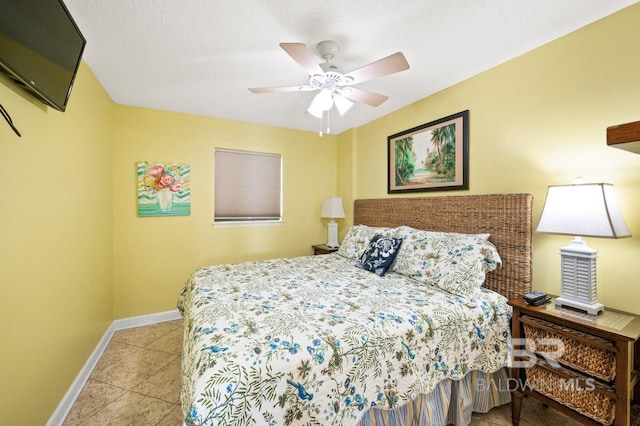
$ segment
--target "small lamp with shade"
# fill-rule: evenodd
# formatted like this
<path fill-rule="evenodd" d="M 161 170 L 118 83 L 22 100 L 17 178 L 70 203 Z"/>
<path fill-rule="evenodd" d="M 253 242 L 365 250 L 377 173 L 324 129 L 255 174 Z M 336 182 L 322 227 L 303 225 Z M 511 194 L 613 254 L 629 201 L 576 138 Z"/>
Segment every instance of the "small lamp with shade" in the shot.
<path fill-rule="evenodd" d="M 602 313 L 605 307 L 597 301 L 596 264 L 597 250 L 588 246 L 581 237 L 622 238 L 631 236 L 617 203 L 612 185 L 605 183 L 578 183 L 571 185 L 549 186 L 542 214 L 536 232 L 576 236 L 569 245 L 561 248 L 561 296 L 555 299 L 555 306 L 572 308 L 594 315 Z"/>
<path fill-rule="evenodd" d="M 341 197 L 329 197 L 324 199 L 321 215 L 321 218 L 328 218 L 332 220 L 328 224 L 328 239 L 327 246 L 331 248 L 339 248 L 338 237 L 338 225 L 334 219 L 344 218 L 345 216 Z"/>

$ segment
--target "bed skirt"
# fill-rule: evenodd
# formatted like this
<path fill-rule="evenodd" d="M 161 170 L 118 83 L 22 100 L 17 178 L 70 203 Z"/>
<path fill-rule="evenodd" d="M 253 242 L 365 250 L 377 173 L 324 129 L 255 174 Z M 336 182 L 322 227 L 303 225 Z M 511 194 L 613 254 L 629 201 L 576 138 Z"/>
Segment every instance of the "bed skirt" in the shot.
<path fill-rule="evenodd" d="M 470 424 L 472 412 L 486 413 L 493 408 L 510 402 L 508 369 L 504 368 L 494 373 L 485 373 L 478 371 L 469 372 L 463 379 L 457 381 L 447 380 L 440 382 L 434 390 L 427 395 L 420 395 L 411 403 L 392 410 L 385 410 L 370 408 L 360 421 L 357 426 L 390 426 L 394 425 L 419 426 L 425 425 L 444 426 L 452 424 L 457 426 Z"/>

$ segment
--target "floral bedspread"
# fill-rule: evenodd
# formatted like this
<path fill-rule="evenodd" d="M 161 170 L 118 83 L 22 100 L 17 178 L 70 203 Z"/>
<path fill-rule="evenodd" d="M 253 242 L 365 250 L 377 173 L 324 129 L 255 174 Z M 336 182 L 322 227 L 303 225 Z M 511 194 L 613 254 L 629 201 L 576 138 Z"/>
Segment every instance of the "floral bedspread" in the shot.
<path fill-rule="evenodd" d="M 390 271 L 383 277 L 353 266 L 354 261 L 335 254 L 303 257 L 205 267 L 196 271 L 187 281 L 178 302 L 178 307 L 185 317 L 182 404 L 186 425 L 353 425 L 371 407 L 390 409 L 403 405 L 420 394 L 427 394 L 443 379 L 459 379 L 472 370 L 492 372 L 507 364 L 511 309 L 503 296 L 485 289 L 477 300 L 465 300 Z"/>

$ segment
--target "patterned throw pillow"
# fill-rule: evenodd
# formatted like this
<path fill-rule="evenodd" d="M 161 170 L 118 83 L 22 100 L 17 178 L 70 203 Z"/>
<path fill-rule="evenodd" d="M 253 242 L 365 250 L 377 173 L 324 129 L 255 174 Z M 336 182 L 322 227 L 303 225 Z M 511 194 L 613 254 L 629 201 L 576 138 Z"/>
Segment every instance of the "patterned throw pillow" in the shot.
<path fill-rule="evenodd" d="M 391 270 L 425 283 L 436 286 L 453 294 L 463 297 L 474 297 L 483 285 L 487 273 L 501 266 L 501 259 L 495 247 L 487 240 L 485 235 L 477 234 L 464 234 L 423 231 L 405 227 L 396 228 L 396 237 L 403 237 L 402 247 Z"/>
<path fill-rule="evenodd" d="M 337 253 L 344 257 L 352 259 L 358 259 L 363 252 L 367 247 L 374 235 L 379 234 L 387 236 L 392 236 L 393 228 L 373 227 L 362 225 L 353 225 L 350 229 L 341 244 Z"/>
<path fill-rule="evenodd" d="M 375 273 L 382 277 L 392 265 L 403 239 L 387 237 L 376 233 L 369 243 L 368 247 L 362 254 L 356 266 Z"/>

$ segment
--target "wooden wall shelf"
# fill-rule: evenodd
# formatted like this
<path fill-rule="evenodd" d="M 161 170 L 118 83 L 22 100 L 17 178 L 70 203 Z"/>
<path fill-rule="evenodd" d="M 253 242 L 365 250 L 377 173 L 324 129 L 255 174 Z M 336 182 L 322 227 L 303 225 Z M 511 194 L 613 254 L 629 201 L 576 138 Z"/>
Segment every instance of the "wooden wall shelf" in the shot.
<path fill-rule="evenodd" d="M 640 121 L 639 121 L 613 126 L 607 128 L 607 145 L 626 150 L 632 152 L 640 154 Z"/>

